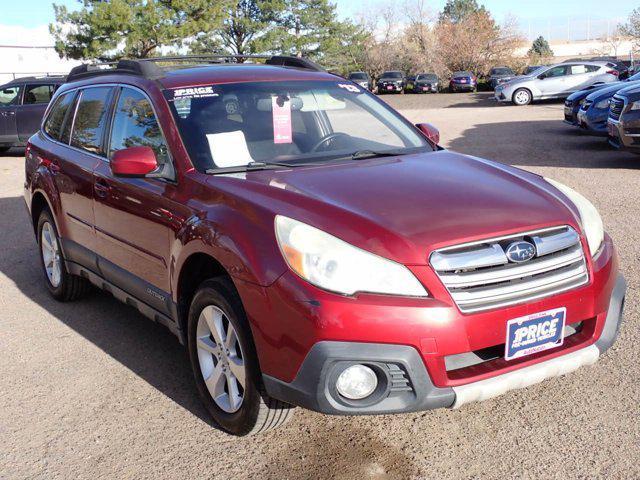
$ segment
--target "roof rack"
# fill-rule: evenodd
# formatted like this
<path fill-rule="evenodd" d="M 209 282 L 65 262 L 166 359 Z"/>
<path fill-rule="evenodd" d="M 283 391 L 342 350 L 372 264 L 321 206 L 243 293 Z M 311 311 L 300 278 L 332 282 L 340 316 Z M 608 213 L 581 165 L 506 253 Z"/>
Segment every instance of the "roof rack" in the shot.
<path fill-rule="evenodd" d="M 200 63 L 215 64 L 243 63 L 244 60 L 261 59 L 268 65 L 304 69 L 321 72 L 327 71 L 316 63 L 306 58 L 290 56 L 252 55 L 214 55 L 205 54 L 201 55 L 168 56 L 139 59 L 126 59 L 115 62 L 109 62 L 79 65 L 71 70 L 67 77 L 67 83 L 89 77 L 112 74 L 114 73 L 135 75 L 154 80 L 164 77 L 166 70 L 157 64 L 163 63 L 187 63 L 196 64 Z"/>

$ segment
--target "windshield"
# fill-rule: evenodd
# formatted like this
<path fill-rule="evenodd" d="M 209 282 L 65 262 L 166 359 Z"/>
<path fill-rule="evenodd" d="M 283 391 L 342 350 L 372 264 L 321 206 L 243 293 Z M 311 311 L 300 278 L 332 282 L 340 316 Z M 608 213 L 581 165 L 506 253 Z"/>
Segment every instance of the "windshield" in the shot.
<path fill-rule="evenodd" d="M 367 80 L 367 76 L 366 74 L 361 72 L 356 72 L 358 73 L 352 73 L 349 75 L 349 79 L 354 80 Z"/>
<path fill-rule="evenodd" d="M 493 68 L 491 75 L 511 75 L 514 73 L 508 68 L 495 68 L 494 70 Z"/>
<path fill-rule="evenodd" d="M 417 80 L 424 81 L 432 81 L 437 80 L 437 76 L 434 74 L 423 74 L 417 76 Z"/>
<path fill-rule="evenodd" d="M 243 167 L 255 162 L 289 162 L 293 164 L 333 160 L 364 151 L 408 153 L 433 150 L 423 135 L 395 111 L 369 93 L 351 83 L 292 81 L 227 84 L 173 89 L 164 92 L 172 110 L 182 137 L 194 165 L 200 171 L 221 168 Z"/>
<path fill-rule="evenodd" d="M 468 72 L 465 72 L 462 71 L 458 72 L 454 72 L 452 76 L 455 77 L 469 77 L 472 75 Z"/>
<path fill-rule="evenodd" d="M 381 76 L 381 78 L 402 78 L 402 73 L 397 71 L 393 71 L 391 72 L 384 72 Z"/>
<path fill-rule="evenodd" d="M 536 67 L 529 67 L 528 71 L 528 75 L 532 75 L 542 73 L 542 71 L 546 69 L 548 67 L 546 66 L 540 66 Z"/>

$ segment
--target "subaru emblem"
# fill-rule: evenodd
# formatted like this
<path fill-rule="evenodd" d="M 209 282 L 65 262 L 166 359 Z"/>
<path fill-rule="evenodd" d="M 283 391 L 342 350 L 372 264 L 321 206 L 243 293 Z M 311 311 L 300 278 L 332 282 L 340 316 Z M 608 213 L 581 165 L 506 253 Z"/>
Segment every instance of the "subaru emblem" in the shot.
<path fill-rule="evenodd" d="M 536 251 L 535 246 L 531 243 L 524 241 L 518 241 L 512 243 L 506 248 L 505 252 L 506 256 L 510 262 L 517 263 L 522 263 L 530 260 L 536 255 Z"/>

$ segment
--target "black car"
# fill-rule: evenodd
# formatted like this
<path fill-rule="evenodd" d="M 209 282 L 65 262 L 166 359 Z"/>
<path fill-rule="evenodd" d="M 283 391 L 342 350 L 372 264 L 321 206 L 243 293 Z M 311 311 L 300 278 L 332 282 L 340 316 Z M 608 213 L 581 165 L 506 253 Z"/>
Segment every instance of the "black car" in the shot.
<path fill-rule="evenodd" d="M 368 74 L 364 72 L 351 72 L 347 78 L 351 81 L 355 83 L 368 90 L 372 90 L 372 85 L 371 80 Z"/>
<path fill-rule="evenodd" d="M 490 70 L 488 77 L 488 80 L 491 88 L 493 89 L 501 83 L 507 82 L 516 76 L 516 75 L 512 69 L 508 67 L 495 67 Z"/>
<path fill-rule="evenodd" d="M 29 138 L 39 130 L 43 115 L 55 90 L 64 83 L 65 77 L 50 77 L 27 77 L 14 80 L 0 87 L 0 152 L 4 152 L 15 146 L 24 146 Z"/>
<path fill-rule="evenodd" d="M 378 79 L 377 84 L 377 88 L 378 94 L 391 93 L 403 93 L 406 82 L 405 76 L 403 72 L 399 71 L 385 71 Z"/>
<path fill-rule="evenodd" d="M 407 78 L 406 82 L 405 91 L 412 93 L 437 93 L 439 90 L 439 79 L 437 75 L 433 73 L 421 73 Z"/>

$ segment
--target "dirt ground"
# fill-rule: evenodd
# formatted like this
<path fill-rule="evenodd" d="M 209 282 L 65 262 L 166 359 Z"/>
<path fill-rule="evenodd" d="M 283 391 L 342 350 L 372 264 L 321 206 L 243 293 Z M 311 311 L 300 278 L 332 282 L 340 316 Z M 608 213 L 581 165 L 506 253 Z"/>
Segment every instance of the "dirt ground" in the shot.
<path fill-rule="evenodd" d="M 99 291 L 74 304 L 58 304 L 48 296 L 41 278 L 33 234 L 28 223 L 22 198 L 23 151 L 14 150 L 0 158 L 0 343 L 0 479 L 115 478 L 318 479 L 573 478 L 640 478 L 640 358 L 639 352 L 640 198 L 640 157 L 610 150 L 603 139 L 587 137 L 562 122 L 562 103 L 548 103 L 522 108 L 493 104 L 486 94 L 437 95 L 383 97 L 413 121 L 429 121 L 440 128 L 444 147 L 510 164 L 557 179 L 580 191 L 594 202 L 619 250 L 621 267 L 629 283 L 624 324 L 617 344 L 594 365 L 532 387 L 454 411 L 444 410 L 394 416 L 349 418 L 325 416 L 300 409 L 285 428 L 257 437 L 237 439 L 213 428 L 197 398 L 185 352 L 169 332 Z"/>

